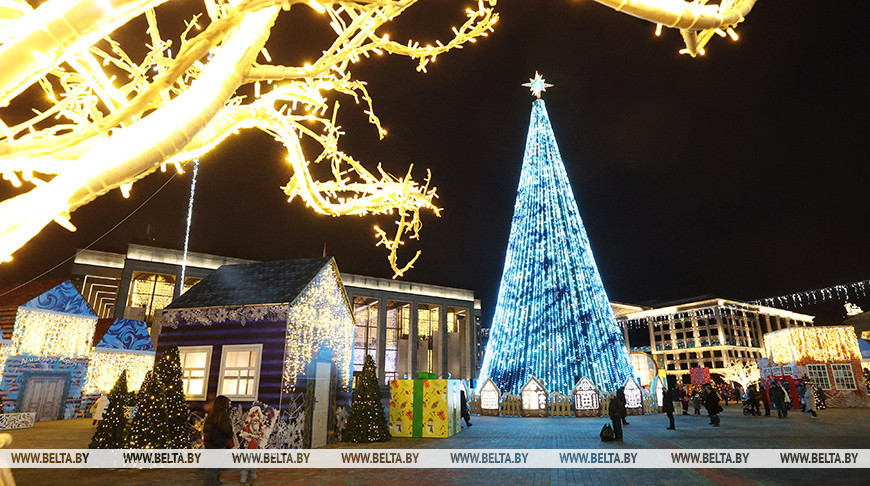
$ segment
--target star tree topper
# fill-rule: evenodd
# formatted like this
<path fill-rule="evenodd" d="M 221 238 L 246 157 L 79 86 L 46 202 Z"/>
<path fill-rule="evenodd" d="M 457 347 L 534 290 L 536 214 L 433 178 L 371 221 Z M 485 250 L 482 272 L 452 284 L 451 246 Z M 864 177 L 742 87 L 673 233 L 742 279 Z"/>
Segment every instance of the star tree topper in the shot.
<path fill-rule="evenodd" d="M 536 71 L 534 78 L 529 78 L 529 83 L 522 84 L 522 86 L 529 87 L 532 93 L 539 99 L 541 98 L 541 93 L 546 90 L 547 87 L 552 87 L 553 85 L 545 82 L 543 77 Z"/>

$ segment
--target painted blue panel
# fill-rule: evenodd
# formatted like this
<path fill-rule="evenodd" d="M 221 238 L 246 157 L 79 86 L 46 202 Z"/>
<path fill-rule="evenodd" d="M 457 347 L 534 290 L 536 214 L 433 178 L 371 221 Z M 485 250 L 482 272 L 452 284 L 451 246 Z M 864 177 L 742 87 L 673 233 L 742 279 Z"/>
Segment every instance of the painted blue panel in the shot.
<path fill-rule="evenodd" d="M 81 295 L 69 281 L 64 281 L 63 283 L 40 295 L 23 305 L 22 307 L 39 309 L 83 316 L 84 317 L 97 317 L 85 300 Z"/>
<path fill-rule="evenodd" d="M 115 320 L 96 347 L 116 349 L 131 350 L 154 351 L 151 337 L 148 332 L 146 323 L 141 321 L 124 319 L 115 319 Z"/>

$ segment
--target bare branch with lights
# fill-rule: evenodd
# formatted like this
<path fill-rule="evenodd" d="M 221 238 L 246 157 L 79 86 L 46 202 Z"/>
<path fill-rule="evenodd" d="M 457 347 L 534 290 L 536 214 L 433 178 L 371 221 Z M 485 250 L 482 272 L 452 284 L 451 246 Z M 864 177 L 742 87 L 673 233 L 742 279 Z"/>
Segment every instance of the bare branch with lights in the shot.
<path fill-rule="evenodd" d="M 757 0 L 718 0 L 717 4 L 710 0 L 594 0 L 597 2 L 629 15 L 647 20 L 656 24 L 656 36 L 660 35 L 662 27 L 679 29 L 686 46 L 680 53 L 694 57 L 705 54 L 705 46 L 714 35 L 727 36 L 736 41 L 738 37 L 735 30 L 736 26 L 743 21 L 755 4 Z"/>
<path fill-rule="evenodd" d="M 428 176 L 422 185 L 412 180 L 410 168 L 404 177 L 394 177 L 378 167 L 375 173 L 337 147 L 341 131 L 335 119 L 340 104 L 329 97 L 343 95 L 365 105 L 365 113 L 382 138 L 386 133 L 374 112 L 365 83 L 352 77 L 352 64 L 383 52 L 416 59 L 421 72 L 440 54 L 487 35 L 499 19 L 493 10 L 497 0 L 482 0 L 466 11 L 467 19 L 447 41 L 425 46 L 412 39 L 403 44 L 390 39 L 381 29 L 418 0 L 203 0 L 204 12 L 189 20 L 176 42 L 162 37 L 155 10 L 168 0 L 49 0 L 34 9 L 21 0 L 0 0 L 0 106 L 32 105 L 33 116 L 9 124 L 0 116 L 0 173 L 16 193 L 0 203 L 0 260 L 6 261 L 52 220 L 73 232 L 70 213 L 115 188 L 127 196 L 136 181 L 171 164 L 180 172 L 186 162 L 202 156 L 241 129 L 255 128 L 270 134 L 286 148 L 293 175 L 283 189 L 291 201 L 297 197 L 316 212 L 330 216 L 393 214 L 398 228 L 391 235 L 375 226 L 376 241 L 389 251 L 389 262 L 397 277 L 412 266 L 420 253 L 401 265 L 396 254 L 406 238 L 418 238 L 421 211 L 439 212 Z M 321 14 L 335 34 L 335 40 L 314 63 L 301 66 L 273 65 L 267 47 L 270 31 L 280 12 L 310 7 Z M 147 26 L 145 55 L 135 60 L 119 40 L 116 29 L 143 15 Z M 309 169 L 316 163 L 330 163 L 331 180 L 316 180 Z M 317 157 L 306 157 L 299 139 L 307 136 L 323 149 Z M 46 98 L 35 103 L 26 94 L 36 84 Z"/>

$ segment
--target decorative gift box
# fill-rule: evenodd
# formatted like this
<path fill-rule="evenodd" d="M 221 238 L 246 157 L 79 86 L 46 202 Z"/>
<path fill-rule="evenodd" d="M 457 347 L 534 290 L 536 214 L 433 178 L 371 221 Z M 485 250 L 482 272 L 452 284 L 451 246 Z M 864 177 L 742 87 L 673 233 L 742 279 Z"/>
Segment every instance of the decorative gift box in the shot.
<path fill-rule="evenodd" d="M 461 387 L 460 380 L 432 379 L 419 379 L 415 380 L 392 380 L 391 385 L 391 394 L 389 423 L 391 435 L 395 437 L 437 437 L 442 438 L 451 436 L 461 431 L 460 418 L 460 393 Z"/>

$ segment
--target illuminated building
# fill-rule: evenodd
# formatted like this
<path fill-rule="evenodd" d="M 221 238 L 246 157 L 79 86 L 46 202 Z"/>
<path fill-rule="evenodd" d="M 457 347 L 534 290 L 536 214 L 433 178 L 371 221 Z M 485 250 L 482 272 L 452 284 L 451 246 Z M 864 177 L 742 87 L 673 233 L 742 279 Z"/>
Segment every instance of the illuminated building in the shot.
<path fill-rule="evenodd" d="M 518 394 L 521 386 L 533 375 L 550 391 L 570 395 L 577 378 L 588 375 L 602 390 L 615 390 L 631 373 L 622 331 L 617 324 L 604 289 L 543 101 L 539 93 L 549 87 L 537 72 L 527 85 L 539 99 L 534 100 L 502 277 L 488 343 L 480 374 L 479 385 L 491 378 L 504 393 Z"/>
<path fill-rule="evenodd" d="M 809 328 L 788 328 L 764 334 L 765 358 L 758 361 L 762 379 L 785 376 L 795 379 L 805 377 L 809 378 L 818 388 L 825 392 L 827 405 L 835 407 L 870 407 L 862 366 L 862 358 L 854 328 L 850 326 L 821 326 Z"/>
<path fill-rule="evenodd" d="M 172 302 L 161 314 L 156 325 L 160 330 L 158 350 L 174 344 L 179 347 L 184 393 L 191 407 L 200 409 L 220 394 L 246 407 L 257 400 L 279 410 L 311 412 L 313 424 L 305 432 L 313 448 L 322 445 L 334 434 L 337 407 L 349 406 L 352 382 L 354 338 L 355 329 L 352 309 L 343 288 L 337 266 L 332 258 L 310 258 L 223 266 Z"/>
<path fill-rule="evenodd" d="M 477 376 L 481 303 L 470 290 L 342 273 L 341 279 L 353 308 L 356 325 L 354 351 L 354 370 L 361 371 L 365 354 L 372 354 L 385 391 L 390 379 L 415 376 L 419 372 L 432 372 L 439 376 L 470 380 Z M 184 288 L 180 287 L 182 251 L 130 243 L 126 254 L 84 250 L 77 254 L 71 273 L 71 279 L 99 315 L 131 318 L 151 322 L 170 301 L 223 265 L 255 262 L 240 259 L 200 253 L 188 253 Z M 116 305 L 116 301 L 126 302 L 124 306 Z"/>
<path fill-rule="evenodd" d="M 626 336 L 626 340 L 631 350 L 651 353 L 658 363 L 663 363 L 667 374 L 688 379 L 689 369 L 700 366 L 710 368 L 711 372 L 721 374 L 728 364 L 734 362 L 751 363 L 763 356 L 763 333 L 786 328 L 812 326 L 814 321 L 811 316 L 775 308 L 721 299 L 706 299 L 657 308 L 624 313 L 618 317 Z"/>
<path fill-rule="evenodd" d="M 480 397 L 481 415 L 486 415 L 499 416 L 499 406 L 501 394 L 497 387 L 491 380 L 487 380 L 481 388 Z"/>
<path fill-rule="evenodd" d="M 145 322 L 124 320 L 105 320 L 101 323 L 86 301 L 68 280 L 38 280 L 7 291 L 0 298 L 0 396 L 4 412 L 34 412 L 36 421 L 66 419 L 82 416 L 101 391 L 107 392 L 113 387 L 122 370 L 127 369 L 130 389 L 134 391 L 139 388 L 146 372 L 153 367 L 155 355 Z"/>

